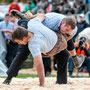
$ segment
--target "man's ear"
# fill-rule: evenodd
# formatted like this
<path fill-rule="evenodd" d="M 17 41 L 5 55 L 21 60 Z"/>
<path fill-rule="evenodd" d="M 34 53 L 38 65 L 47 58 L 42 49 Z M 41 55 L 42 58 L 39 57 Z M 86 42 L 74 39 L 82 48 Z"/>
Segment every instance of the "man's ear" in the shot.
<path fill-rule="evenodd" d="M 63 19 L 62 24 L 65 25 L 66 23 L 65 19 L 64 21 Z"/>
<path fill-rule="evenodd" d="M 23 37 L 23 40 L 26 40 L 27 38 L 28 37 Z"/>

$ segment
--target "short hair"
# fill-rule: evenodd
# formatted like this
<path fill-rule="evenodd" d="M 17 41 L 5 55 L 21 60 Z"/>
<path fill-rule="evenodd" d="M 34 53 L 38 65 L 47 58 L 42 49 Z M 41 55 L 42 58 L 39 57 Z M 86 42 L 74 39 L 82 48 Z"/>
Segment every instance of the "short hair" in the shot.
<path fill-rule="evenodd" d="M 23 40 L 23 38 L 28 36 L 28 32 L 27 29 L 26 29 L 22 27 L 18 26 L 14 31 L 12 34 L 12 40 L 15 41 L 15 39 L 22 40 Z"/>
<path fill-rule="evenodd" d="M 76 26 L 76 22 L 75 18 L 68 17 L 66 18 L 62 19 L 66 21 L 66 25 L 70 25 L 73 30 Z"/>
<path fill-rule="evenodd" d="M 10 15 L 8 14 L 10 13 L 7 13 L 6 12 L 5 17 Z"/>
<path fill-rule="evenodd" d="M 8 15 L 11 17 L 13 17 L 13 15 Z"/>

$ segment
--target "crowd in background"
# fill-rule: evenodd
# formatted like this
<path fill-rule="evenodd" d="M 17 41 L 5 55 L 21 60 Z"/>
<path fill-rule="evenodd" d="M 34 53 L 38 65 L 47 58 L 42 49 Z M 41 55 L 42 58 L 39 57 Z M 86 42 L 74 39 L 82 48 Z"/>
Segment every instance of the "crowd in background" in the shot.
<path fill-rule="evenodd" d="M 72 0 L 72 3 L 71 0 L 27 0 L 23 7 L 23 9 L 21 8 L 19 3 L 22 3 L 17 1 L 19 0 L 15 0 L 11 3 L 10 4 L 8 10 L 5 15 L 4 20 L 0 22 L 0 34 L 4 34 L 5 35 L 0 38 L 5 38 L 5 42 L 6 44 L 7 50 L 3 50 L 2 55 L 1 53 L 0 60 L 1 58 L 3 53 L 5 53 L 5 55 L 3 55 L 3 59 L 2 62 L 7 64 L 7 68 L 6 71 L 9 68 L 12 61 L 15 56 L 18 49 L 18 44 L 14 42 L 12 42 L 11 36 L 12 30 L 14 30 L 18 25 L 17 26 L 18 19 L 17 19 L 14 17 L 10 15 L 9 15 L 11 10 L 15 9 L 25 14 L 27 12 L 32 12 L 33 14 L 40 13 L 45 13 L 54 12 L 62 14 L 69 16 L 72 16 L 76 18 L 78 30 L 76 34 L 73 38 L 73 40 L 75 43 L 75 44 L 77 55 L 83 54 L 85 57 L 85 63 L 84 61 L 83 66 L 87 66 L 83 69 L 87 69 L 87 71 L 89 74 L 90 77 L 90 41 L 87 40 L 90 40 L 90 34 L 89 37 L 86 37 L 82 36 L 76 43 L 76 38 L 78 37 L 79 33 L 83 32 L 84 29 L 84 32 L 86 28 L 89 28 L 88 31 L 90 28 L 89 29 L 90 25 L 90 0 Z M 51 61 L 50 57 L 48 58 L 43 58 L 43 60 L 45 71 L 46 76 L 51 73 Z M 74 67 L 72 60 L 72 57 L 69 57 L 68 68 L 69 72 L 69 76 L 72 76 L 73 71 Z M 54 67 L 56 71 L 57 69 L 56 62 L 54 59 Z M 6 59 L 6 62 L 3 62 L 3 60 L 5 61 Z M 3 42 L 2 40 L 1 44 Z M 4 49 L 6 49 L 5 47 Z"/>

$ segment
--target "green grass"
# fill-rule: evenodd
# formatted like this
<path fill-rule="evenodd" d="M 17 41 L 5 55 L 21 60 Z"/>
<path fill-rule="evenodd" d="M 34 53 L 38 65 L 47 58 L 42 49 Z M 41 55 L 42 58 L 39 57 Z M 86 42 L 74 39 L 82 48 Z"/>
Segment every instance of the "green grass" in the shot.
<path fill-rule="evenodd" d="M 73 76 L 70 78 L 90 78 L 89 76 Z"/>
<path fill-rule="evenodd" d="M 25 78 L 30 77 L 35 78 L 39 76 L 36 74 L 25 74 L 19 73 L 17 77 L 15 78 Z M 51 77 L 56 77 L 56 75 L 52 75 L 51 73 Z M 7 78 L 5 77 L 0 77 L 3 78 Z"/>
<path fill-rule="evenodd" d="M 18 74 L 17 78 L 24 78 L 31 77 L 34 78 L 39 76 L 36 74 L 20 74 L 22 73 Z"/>
<path fill-rule="evenodd" d="M 21 74 L 21 73 L 16 77 L 19 78 L 24 78 L 31 77 L 34 78 L 39 76 L 36 74 Z M 52 75 L 51 73 L 51 77 L 56 77 L 56 75 Z"/>
<path fill-rule="evenodd" d="M 25 74 L 19 73 L 17 77 L 15 78 L 25 78 L 30 77 L 35 78 L 39 76 L 36 74 Z M 87 76 L 72 76 L 72 78 L 90 78 Z M 58 75 L 53 74 L 52 73 L 50 77 L 56 77 Z M 0 77 L 3 78 L 7 78 L 5 77 Z"/>

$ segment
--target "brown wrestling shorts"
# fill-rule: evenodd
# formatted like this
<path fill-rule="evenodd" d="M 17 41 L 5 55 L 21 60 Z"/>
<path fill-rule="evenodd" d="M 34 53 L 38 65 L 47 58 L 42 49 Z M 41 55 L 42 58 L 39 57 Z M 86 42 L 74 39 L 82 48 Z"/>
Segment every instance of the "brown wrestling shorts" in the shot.
<path fill-rule="evenodd" d="M 43 57 L 49 57 L 57 54 L 61 51 L 67 48 L 67 35 L 63 35 L 59 32 L 56 32 L 57 36 L 58 36 L 58 40 L 56 44 L 51 51 L 50 51 L 44 55 L 43 53 L 42 56 Z"/>

